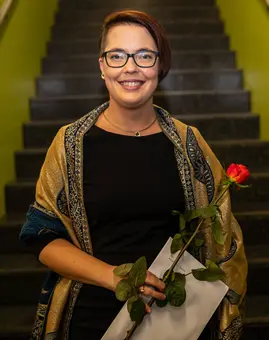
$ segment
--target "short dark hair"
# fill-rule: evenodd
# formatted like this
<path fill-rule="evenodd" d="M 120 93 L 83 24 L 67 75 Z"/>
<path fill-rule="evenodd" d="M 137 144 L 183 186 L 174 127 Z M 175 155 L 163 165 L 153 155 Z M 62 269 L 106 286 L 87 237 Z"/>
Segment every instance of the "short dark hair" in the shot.
<path fill-rule="evenodd" d="M 150 15 L 144 12 L 135 10 L 130 10 L 126 9 L 128 10 L 123 10 L 114 12 L 108 15 L 105 19 L 101 29 L 100 39 L 99 42 L 100 56 L 103 54 L 106 42 L 107 35 L 110 28 L 119 24 L 134 24 L 142 26 L 146 28 L 151 35 L 155 42 L 159 53 L 160 66 L 159 75 L 159 82 L 165 78 L 169 71 L 171 67 L 171 49 L 168 40 L 165 35 L 165 31 L 158 21 Z"/>

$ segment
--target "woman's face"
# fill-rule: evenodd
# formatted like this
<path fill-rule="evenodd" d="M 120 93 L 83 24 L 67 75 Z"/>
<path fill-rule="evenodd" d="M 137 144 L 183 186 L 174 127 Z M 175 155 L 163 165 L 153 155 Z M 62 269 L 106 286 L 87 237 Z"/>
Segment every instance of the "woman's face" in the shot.
<path fill-rule="evenodd" d="M 113 68 L 108 66 L 104 58 L 100 58 L 99 60 L 101 72 L 104 74 L 105 83 L 110 95 L 110 101 L 124 108 L 133 109 L 139 108 L 147 104 L 152 102 L 152 96 L 158 84 L 158 78 L 159 62 L 158 57 L 155 66 L 148 68 L 142 68 L 136 65 L 132 57 L 130 58 L 125 66 L 118 68 Z M 104 51 L 119 50 L 128 53 L 134 53 L 145 50 L 157 51 L 156 44 L 147 29 L 141 26 L 133 24 L 123 24 L 112 27 L 108 32 Z"/>

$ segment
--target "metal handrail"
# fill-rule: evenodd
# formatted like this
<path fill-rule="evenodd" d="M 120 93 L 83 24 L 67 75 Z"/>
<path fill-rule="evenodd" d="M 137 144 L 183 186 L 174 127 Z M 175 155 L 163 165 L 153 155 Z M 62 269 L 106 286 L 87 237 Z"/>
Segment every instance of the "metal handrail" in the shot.
<path fill-rule="evenodd" d="M 14 0 L 4 0 L 4 1 L 0 8 L 0 27 L 1 27 L 3 23 L 4 23 L 7 16 L 14 2 Z"/>

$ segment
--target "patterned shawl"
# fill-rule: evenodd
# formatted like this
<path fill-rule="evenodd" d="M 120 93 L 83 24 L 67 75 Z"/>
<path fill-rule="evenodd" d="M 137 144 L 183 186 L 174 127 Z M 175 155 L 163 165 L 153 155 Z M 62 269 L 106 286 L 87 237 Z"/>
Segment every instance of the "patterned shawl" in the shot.
<path fill-rule="evenodd" d="M 95 124 L 100 114 L 109 106 L 108 102 L 95 109 L 72 124 L 62 127 L 57 134 L 48 150 L 36 187 L 36 201 L 29 209 L 26 222 L 22 229 L 20 237 L 22 241 L 33 241 L 41 239 L 50 233 L 56 234 L 60 237 L 70 240 L 78 247 L 89 254 L 92 254 L 91 237 L 83 199 L 83 135 Z M 230 198 L 228 191 L 220 203 L 222 219 L 222 229 L 225 236 L 225 244 L 221 245 L 215 243 L 210 229 L 205 221 L 203 228 L 205 243 L 203 250 L 203 260 L 210 259 L 217 261 L 226 274 L 225 282 L 230 288 L 218 310 L 217 316 L 218 320 L 211 337 L 213 339 L 238 340 L 241 334 L 243 305 L 246 289 L 247 263 L 244 251 L 241 229 L 231 212 Z M 214 198 L 219 189 L 219 184 L 225 173 L 216 157 L 196 128 L 188 126 L 171 117 L 169 113 L 159 107 L 155 106 L 158 121 L 164 133 L 174 145 L 174 151 L 180 179 L 185 193 L 186 209 L 190 210 L 197 209 L 210 203 Z M 82 284 L 65 278 L 50 272 L 43 286 L 37 311 L 36 318 L 31 338 L 32 340 L 67 339 L 69 325 L 76 300 Z"/>

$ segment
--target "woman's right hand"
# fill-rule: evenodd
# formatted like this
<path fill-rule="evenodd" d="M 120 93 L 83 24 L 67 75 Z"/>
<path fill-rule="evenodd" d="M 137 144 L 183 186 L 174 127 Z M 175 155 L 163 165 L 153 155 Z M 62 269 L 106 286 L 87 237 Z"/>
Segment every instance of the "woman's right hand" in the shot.
<path fill-rule="evenodd" d="M 166 298 L 165 294 L 163 293 L 165 289 L 165 284 L 155 275 L 149 271 L 147 271 L 147 276 L 145 282 L 145 283 L 142 287 L 143 295 L 148 296 L 154 298 L 158 300 L 165 300 Z M 146 305 L 146 310 L 149 314 L 151 311 L 150 305 Z"/>

